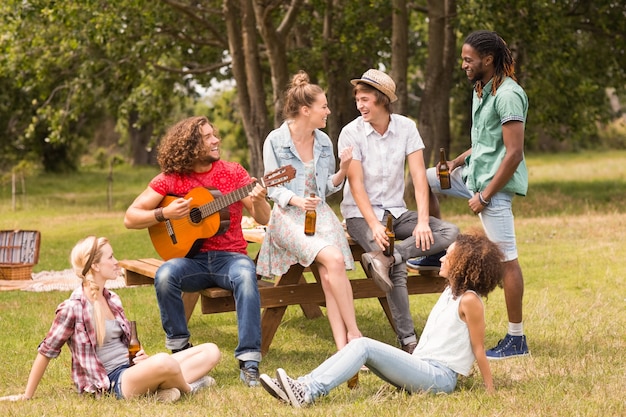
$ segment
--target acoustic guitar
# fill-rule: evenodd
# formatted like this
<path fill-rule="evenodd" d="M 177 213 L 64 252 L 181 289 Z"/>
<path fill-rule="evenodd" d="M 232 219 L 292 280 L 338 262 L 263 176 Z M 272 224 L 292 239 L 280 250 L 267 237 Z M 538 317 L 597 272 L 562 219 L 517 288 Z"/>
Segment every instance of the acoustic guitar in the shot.
<path fill-rule="evenodd" d="M 228 206 L 246 197 L 258 182 L 254 181 L 252 183 L 223 195 L 217 190 L 200 187 L 195 188 L 185 195 L 185 199 L 192 198 L 189 215 L 180 219 L 168 219 L 148 228 L 149 234 L 154 247 L 163 260 L 167 260 L 178 257 L 193 257 L 200 249 L 205 239 L 224 233 L 230 225 L 230 218 Z M 259 181 L 263 187 L 277 186 L 294 179 L 296 170 L 290 164 L 267 174 Z M 181 197 L 168 195 L 163 198 L 159 207 L 165 207 L 175 200 Z"/>

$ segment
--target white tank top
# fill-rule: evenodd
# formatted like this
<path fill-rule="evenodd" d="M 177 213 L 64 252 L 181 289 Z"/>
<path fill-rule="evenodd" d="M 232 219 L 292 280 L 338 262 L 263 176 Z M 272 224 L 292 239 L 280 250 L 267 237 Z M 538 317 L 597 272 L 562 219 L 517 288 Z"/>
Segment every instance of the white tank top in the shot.
<path fill-rule="evenodd" d="M 471 346 L 467 324 L 460 317 L 458 311 L 462 295 L 454 299 L 449 285 L 443 292 L 430 313 L 418 344 L 413 354 L 422 359 L 434 360 L 444 365 L 459 374 L 467 376 L 471 369 L 475 359 Z"/>

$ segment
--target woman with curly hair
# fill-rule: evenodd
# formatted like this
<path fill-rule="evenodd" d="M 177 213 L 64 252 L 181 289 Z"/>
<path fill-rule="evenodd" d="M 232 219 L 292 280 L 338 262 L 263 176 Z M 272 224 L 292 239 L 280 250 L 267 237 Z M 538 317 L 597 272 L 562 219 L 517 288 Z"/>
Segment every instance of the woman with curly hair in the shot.
<path fill-rule="evenodd" d="M 481 297 L 485 297 L 502 282 L 502 254 L 497 245 L 481 234 L 460 234 L 441 259 L 440 275 L 448 279 L 448 284 L 430 313 L 416 349 L 412 354 L 384 343 L 364 337 L 351 340 L 347 346 L 328 359 L 310 373 L 297 379 L 291 379 L 281 367 L 277 370 L 275 379 L 261 374 L 261 385 L 273 396 L 298 407 L 311 403 L 348 379 L 365 365 L 375 374 L 392 385 L 409 392 L 425 391 L 435 393 L 450 393 L 455 389 L 458 375 L 468 376 L 476 360 L 487 391 L 491 393 L 494 389 L 490 367 L 485 354 L 484 343 L 485 326 L 484 307 Z"/>

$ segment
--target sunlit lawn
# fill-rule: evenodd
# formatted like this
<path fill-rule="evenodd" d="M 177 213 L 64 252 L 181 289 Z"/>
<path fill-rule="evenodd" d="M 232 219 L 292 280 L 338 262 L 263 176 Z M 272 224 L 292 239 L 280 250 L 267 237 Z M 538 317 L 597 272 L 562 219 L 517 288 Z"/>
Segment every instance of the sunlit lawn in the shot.
<path fill-rule="evenodd" d="M 127 402 L 107 398 L 97 401 L 73 394 L 67 349 L 52 363 L 33 400 L 26 403 L 0 403 L 0 413 L 9 416 L 139 415 L 278 416 L 286 415 L 325 416 L 361 415 L 366 416 L 442 415 L 467 416 L 626 416 L 623 393 L 626 389 L 626 313 L 624 250 L 626 223 L 626 152 L 530 157 L 531 186 L 528 197 L 515 199 L 516 224 L 521 263 L 525 279 L 525 326 L 532 357 L 491 363 L 498 391 L 494 396 L 485 395 L 478 372 L 460 380 L 458 390 L 450 395 L 408 395 L 396 391 L 373 375 L 363 373 L 357 391 L 342 386 L 310 408 L 298 411 L 281 404 L 260 389 L 247 389 L 238 382 L 235 359 L 231 356 L 236 344 L 235 314 L 201 315 L 197 310 L 190 323 L 193 342 L 214 341 L 222 348 L 223 360 L 214 373 L 218 386 L 172 405 L 157 404 L 149 398 Z M 114 211 L 107 212 L 104 191 L 107 187 L 97 172 L 84 174 L 70 200 L 71 178 L 47 178 L 44 185 L 31 184 L 29 196 L 20 198 L 18 210 L 13 213 L 6 187 L 0 190 L 0 229 L 24 228 L 42 230 L 41 258 L 37 270 L 67 268 L 69 248 L 82 236 L 93 233 L 110 237 L 119 258 L 155 256 L 146 231 L 126 231 L 121 224 L 124 209 L 152 176 L 155 170 L 124 170 L 116 174 Z M 0 297 L 0 396 L 22 392 L 38 345 L 50 325 L 55 306 L 69 293 L 1 292 Z M 296 306 L 289 308 L 260 371 L 270 373 L 280 366 L 295 376 L 309 371 L 335 350 L 327 319 L 307 320 Z M 162 351 L 164 338 L 152 287 L 118 289 L 129 315 L 139 322 L 141 340 L 149 352 Z M 376 300 L 356 300 L 357 321 L 365 335 L 394 344 L 394 334 Z M 502 291 L 497 289 L 487 300 L 487 346 L 496 343 L 506 330 L 506 315 Z M 463 202 L 444 200 L 442 207 L 445 216 L 465 230 L 479 225 L 476 217 L 469 214 Z M 418 333 L 437 295 L 411 296 L 411 305 Z"/>

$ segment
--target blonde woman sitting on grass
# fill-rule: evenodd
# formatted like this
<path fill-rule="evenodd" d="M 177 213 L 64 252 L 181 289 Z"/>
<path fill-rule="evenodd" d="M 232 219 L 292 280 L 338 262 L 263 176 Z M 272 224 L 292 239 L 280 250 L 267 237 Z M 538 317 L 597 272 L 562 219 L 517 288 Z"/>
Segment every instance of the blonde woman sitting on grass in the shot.
<path fill-rule="evenodd" d="M 119 399 L 130 399 L 146 394 L 156 393 L 157 401 L 172 402 L 178 400 L 182 393 L 192 394 L 204 387 L 215 384 L 215 380 L 206 374 L 219 362 L 220 352 L 216 344 L 206 343 L 175 354 L 158 353 L 151 356 L 140 350 L 131 364 L 128 355 L 128 347 L 130 339 L 130 324 L 125 315 L 119 296 L 105 288 L 105 281 L 116 279 L 121 271 L 108 240 L 103 237 L 90 236 L 78 242 L 72 251 L 70 261 L 75 272 L 82 280 L 82 285 L 73 291 L 70 297 L 57 307 L 55 318 L 48 333 L 38 348 L 38 353 L 32 366 L 24 393 L 0 398 L 0 400 L 27 400 L 32 398 L 51 359 L 59 356 L 62 346 L 67 343 L 72 354 L 72 379 L 79 393 L 90 393 L 98 396 L 109 394 Z"/>

